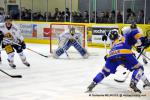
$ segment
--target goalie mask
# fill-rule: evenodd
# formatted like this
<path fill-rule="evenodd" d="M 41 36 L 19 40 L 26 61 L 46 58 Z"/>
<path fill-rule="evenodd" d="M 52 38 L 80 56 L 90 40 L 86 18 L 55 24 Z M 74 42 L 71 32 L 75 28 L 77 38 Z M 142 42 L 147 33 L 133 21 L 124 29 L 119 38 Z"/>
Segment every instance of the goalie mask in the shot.
<path fill-rule="evenodd" d="M 70 29 L 70 34 L 73 35 L 75 34 L 75 29 L 76 28 L 72 27 Z"/>
<path fill-rule="evenodd" d="M 118 31 L 119 30 L 115 29 L 111 31 L 110 31 L 108 35 L 110 40 L 114 41 L 114 40 L 118 39 L 119 35 L 118 36 Z"/>

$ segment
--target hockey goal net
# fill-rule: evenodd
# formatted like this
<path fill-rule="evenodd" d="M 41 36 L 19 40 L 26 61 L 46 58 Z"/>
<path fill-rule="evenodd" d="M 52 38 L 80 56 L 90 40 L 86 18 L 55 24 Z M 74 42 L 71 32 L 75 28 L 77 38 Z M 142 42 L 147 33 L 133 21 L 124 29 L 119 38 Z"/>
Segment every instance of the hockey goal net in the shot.
<path fill-rule="evenodd" d="M 52 23 L 50 26 L 51 31 L 50 34 L 50 53 L 54 53 L 52 52 L 58 48 L 59 38 L 58 39 L 59 35 L 60 35 L 71 27 L 74 27 L 76 31 L 77 29 L 81 34 L 82 32 L 82 40 L 81 38 L 82 42 L 83 43 L 81 43 L 84 48 L 86 47 L 86 29 L 85 25 L 81 24 L 69 23 L 66 24 L 62 23 Z"/>

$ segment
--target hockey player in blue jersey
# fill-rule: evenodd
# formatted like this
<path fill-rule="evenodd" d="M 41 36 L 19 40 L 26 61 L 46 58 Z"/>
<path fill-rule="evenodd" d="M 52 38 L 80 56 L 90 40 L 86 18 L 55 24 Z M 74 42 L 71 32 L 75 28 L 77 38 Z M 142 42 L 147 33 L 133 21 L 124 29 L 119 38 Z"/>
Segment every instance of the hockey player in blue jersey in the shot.
<path fill-rule="evenodd" d="M 88 92 L 92 91 L 95 86 L 99 83 L 106 77 L 107 77 L 111 74 L 113 74 L 115 73 L 117 68 L 119 65 L 123 65 L 129 70 L 132 72 L 133 72 L 132 75 L 129 87 L 135 92 L 141 93 L 141 90 L 137 88 L 137 84 L 141 79 L 144 83 L 143 88 L 150 87 L 150 83 L 146 77 L 144 73 L 144 69 L 142 65 L 138 62 L 133 53 L 131 50 L 133 45 L 135 45 L 138 41 L 140 45 L 138 46 L 144 46 L 145 48 L 149 47 L 150 44 L 148 39 L 147 38 L 142 36 L 136 28 L 134 29 L 132 29 L 131 32 L 121 37 L 119 37 L 118 32 L 114 31 L 109 32 L 108 36 L 111 41 L 112 39 L 112 47 L 109 53 L 109 55 L 105 56 L 106 63 L 101 72 L 97 74 L 93 80 L 93 82 L 88 86 L 87 91 Z"/>
<path fill-rule="evenodd" d="M 131 26 L 126 26 L 122 28 L 121 34 L 124 35 L 127 33 L 128 33 L 132 30 L 131 29 L 137 28 L 141 34 L 142 32 L 143 34 L 143 30 L 139 27 L 135 24 L 137 23 L 132 23 Z M 141 56 L 143 60 L 144 65 L 145 64 L 148 64 L 148 62 L 145 56 L 146 55 L 146 51 L 144 50 Z M 138 53 L 142 52 L 141 51 L 141 46 L 137 46 L 135 45 L 136 48 L 135 48 Z"/>
<path fill-rule="evenodd" d="M 87 59 L 89 55 L 88 54 L 86 49 L 82 47 L 82 42 L 81 44 L 82 40 L 82 33 L 81 33 L 78 31 L 74 29 L 76 28 L 72 27 L 68 30 L 67 30 L 59 36 L 59 46 L 57 50 L 55 52 L 54 50 L 53 57 L 55 58 L 59 58 L 59 56 L 60 56 L 64 53 L 68 53 L 66 52 L 71 46 L 75 47 L 75 49 L 79 52 L 82 57 L 86 59 L 86 57 Z"/>

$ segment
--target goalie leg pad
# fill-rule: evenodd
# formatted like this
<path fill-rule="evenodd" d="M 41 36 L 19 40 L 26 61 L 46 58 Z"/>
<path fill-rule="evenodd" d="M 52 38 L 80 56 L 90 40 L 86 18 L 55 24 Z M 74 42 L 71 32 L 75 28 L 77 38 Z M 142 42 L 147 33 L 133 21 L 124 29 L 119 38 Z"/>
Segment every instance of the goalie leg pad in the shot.
<path fill-rule="evenodd" d="M 55 55 L 59 57 L 61 55 L 65 52 L 65 49 L 67 51 L 70 47 L 71 46 L 71 42 L 68 41 L 64 46 L 60 47 L 56 50 Z"/>
<path fill-rule="evenodd" d="M 74 40 L 73 45 L 79 53 L 83 56 L 88 53 L 87 52 L 76 40 L 75 42 Z"/>
<path fill-rule="evenodd" d="M 64 52 L 65 51 L 61 48 L 58 48 L 55 53 L 58 57 L 59 56 L 63 54 Z"/>

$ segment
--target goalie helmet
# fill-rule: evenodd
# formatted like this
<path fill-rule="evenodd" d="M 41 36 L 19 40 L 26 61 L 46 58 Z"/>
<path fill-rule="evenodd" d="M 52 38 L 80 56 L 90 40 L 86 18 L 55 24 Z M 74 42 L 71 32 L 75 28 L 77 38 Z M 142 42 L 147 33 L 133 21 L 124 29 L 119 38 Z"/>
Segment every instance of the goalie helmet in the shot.
<path fill-rule="evenodd" d="M 75 29 L 76 28 L 72 27 L 70 29 L 70 34 L 73 35 L 75 34 Z"/>
<path fill-rule="evenodd" d="M 114 29 L 110 31 L 108 35 L 110 40 L 114 41 L 114 40 L 118 39 L 119 36 L 118 31 L 117 29 Z"/>

